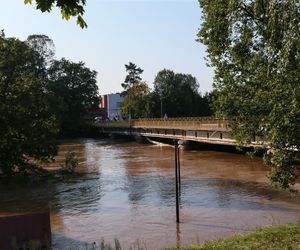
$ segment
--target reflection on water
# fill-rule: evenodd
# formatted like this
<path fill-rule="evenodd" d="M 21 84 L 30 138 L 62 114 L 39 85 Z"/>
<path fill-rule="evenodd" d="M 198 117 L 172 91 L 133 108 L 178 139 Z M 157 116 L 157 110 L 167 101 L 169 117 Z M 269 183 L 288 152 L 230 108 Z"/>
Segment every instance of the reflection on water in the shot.
<path fill-rule="evenodd" d="M 75 151 L 80 158 L 79 176 L 64 180 L 51 180 L 41 183 L 28 184 L 0 183 L 0 215 L 38 211 L 51 209 L 51 223 L 55 249 L 85 246 L 94 242 L 99 243 L 103 239 L 107 242 L 111 242 L 117 237 L 123 246 L 128 247 L 138 240 L 149 249 L 159 249 L 169 246 L 173 246 L 222 237 L 246 231 L 261 226 L 289 222 L 300 219 L 300 194 L 292 196 L 285 192 L 279 191 L 269 186 L 265 177 L 268 170 L 261 162 L 261 158 L 251 159 L 245 156 L 229 153 L 206 151 L 181 151 L 181 171 L 182 177 L 180 203 L 180 225 L 175 224 L 175 196 L 173 151 L 172 147 L 161 147 L 130 142 L 115 142 L 107 140 L 84 140 L 61 145 L 57 161 L 48 168 L 55 168 L 64 161 L 64 156 L 68 150 Z"/>

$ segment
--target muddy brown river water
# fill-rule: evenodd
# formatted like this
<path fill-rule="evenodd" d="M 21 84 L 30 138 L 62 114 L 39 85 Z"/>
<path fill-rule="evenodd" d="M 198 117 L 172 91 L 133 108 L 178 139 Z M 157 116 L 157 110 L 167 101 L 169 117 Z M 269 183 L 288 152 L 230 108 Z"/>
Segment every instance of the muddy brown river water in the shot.
<path fill-rule="evenodd" d="M 5 215 L 50 210 L 54 249 L 88 249 L 94 243 L 98 244 L 103 240 L 108 243 L 117 238 L 124 249 L 142 247 L 146 249 L 162 249 L 167 247 L 220 238 L 249 231 L 258 227 L 284 223 L 300 220 L 300 196 L 277 190 L 269 185 L 266 176 L 268 170 L 259 158 L 252 159 L 240 154 L 202 150 L 180 150 L 182 183 L 180 201 L 180 224 L 176 225 L 175 203 L 174 156 L 173 147 L 161 146 L 103 139 L 104 140 L 81 140 L 62 144 L 55 163 L 50 166 L 54 168 L 63 161 L 67 151 L 75 151 L 79 157 L 80 163 L 78 170 L 81 174 L 76 177 L 63 180 L 53 180 L 32 184 L 0 183 L 0 215 Z"/>

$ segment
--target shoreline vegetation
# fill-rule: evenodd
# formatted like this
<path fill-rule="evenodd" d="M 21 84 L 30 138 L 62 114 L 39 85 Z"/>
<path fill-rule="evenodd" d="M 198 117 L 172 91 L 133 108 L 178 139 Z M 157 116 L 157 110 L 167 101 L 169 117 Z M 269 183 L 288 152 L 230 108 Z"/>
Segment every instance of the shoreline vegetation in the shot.
<path fill-rule="evenodd" d="M 16 181 L 28 181 L 30 180 L 34 182 L 41 181 L 46 179 L 55 178 L 61 178 L 75 176 L 79 174 L 75 171 L 79 164 L 77 153 L 73 151 L 69 151 L 65 154 L 65 158 L 63 163 L 57 163 L 57 167 L 48 167 L 50 162 L 46 163 L 35 162 L 29 167 L 27 167 L 26 171 L 15 171 L 13 175 L 7 176 L 3 175 L 0 168 L 0 180 L 11 181 L 15 180 Z"/>
<path fill-rule="evenodd" d="M 300 249 L 300 221 L 298 222 L 281 225 L 274 226 L 270 227 L 260 228 L 254 231 L 244 234 L 242 234 L 227 238 L 213 241 L 209 241 L 202 243 L 196 244 L 192 244 L 187 246 L 181 247 L 168 248 L 165 250 L 213 250 L 224 250 L 241 249 L 246 250 L 250 249 L 261 250 L 265 250 L 269 249 L 276 250 L 287 249 L 289 250 Z"/>

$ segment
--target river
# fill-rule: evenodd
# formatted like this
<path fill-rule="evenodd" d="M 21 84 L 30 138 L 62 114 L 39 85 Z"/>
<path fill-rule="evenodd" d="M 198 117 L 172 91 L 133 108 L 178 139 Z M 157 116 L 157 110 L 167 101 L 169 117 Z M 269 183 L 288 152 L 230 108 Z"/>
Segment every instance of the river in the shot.
<path fill-rule="evenodd" d="M 85 249 L 93 243 L 100 244 L 101 240 L 112 243 L 116 237 L 125 249 L 131 247 L 136 250 L 138 245 L 146 249 L 161 249 L 167 247 L 220 238 L 239 233 L 243 233 L 261 226 L 268 226 L 300 220 L 300 194 L 292 195 L 287 192 L 277 190 L 269 185 L 266 176 L 269 169 L 262 164 L 262 158 L 250 158 L 241 154 L 203 150 L 180 150 L 181 168 L 180 224 L 176 225 L 174 171 L 174 151 L 172 147 L 102 139 L 100 140 L 81 140 L 73 141 L 61 145 L 56 161 L 50 167 L 54 168 L 63 162 L 66 152 L 75 151 L 81 161 L 77 170 L 81 175 L 63 180 L 52 180 L 35 183 L 20 184 L 12 183 L 0 183 L 0 215 L 6 215 L 39 211 L 50 209 L 54 249 Z"/>

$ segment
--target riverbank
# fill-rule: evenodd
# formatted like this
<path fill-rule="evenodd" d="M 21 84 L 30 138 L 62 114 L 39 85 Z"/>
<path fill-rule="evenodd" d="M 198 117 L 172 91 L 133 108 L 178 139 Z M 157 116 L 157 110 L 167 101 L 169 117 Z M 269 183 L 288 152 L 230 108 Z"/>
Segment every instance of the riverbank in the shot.
<path fill-rule="evenodd" d="M 214 241 L 210 241 L 200 244 L 188 245 L 190 246 L 179 248 L 171 248 L 167 250 L 179 250 L 177 249 L 186 250 L 207 250 L 214 249 L 212 250 L 241 249 L 250 249 L 263 250 L 270 249 L 274 250 L 289 249 L 289 250 L 300 249 L 300 222 L 288 224 L 278 226 L 263 228 L 257 230 L 250 233 L 244 235 L 240 235 L 225 239 L 221 240 Z"/>

